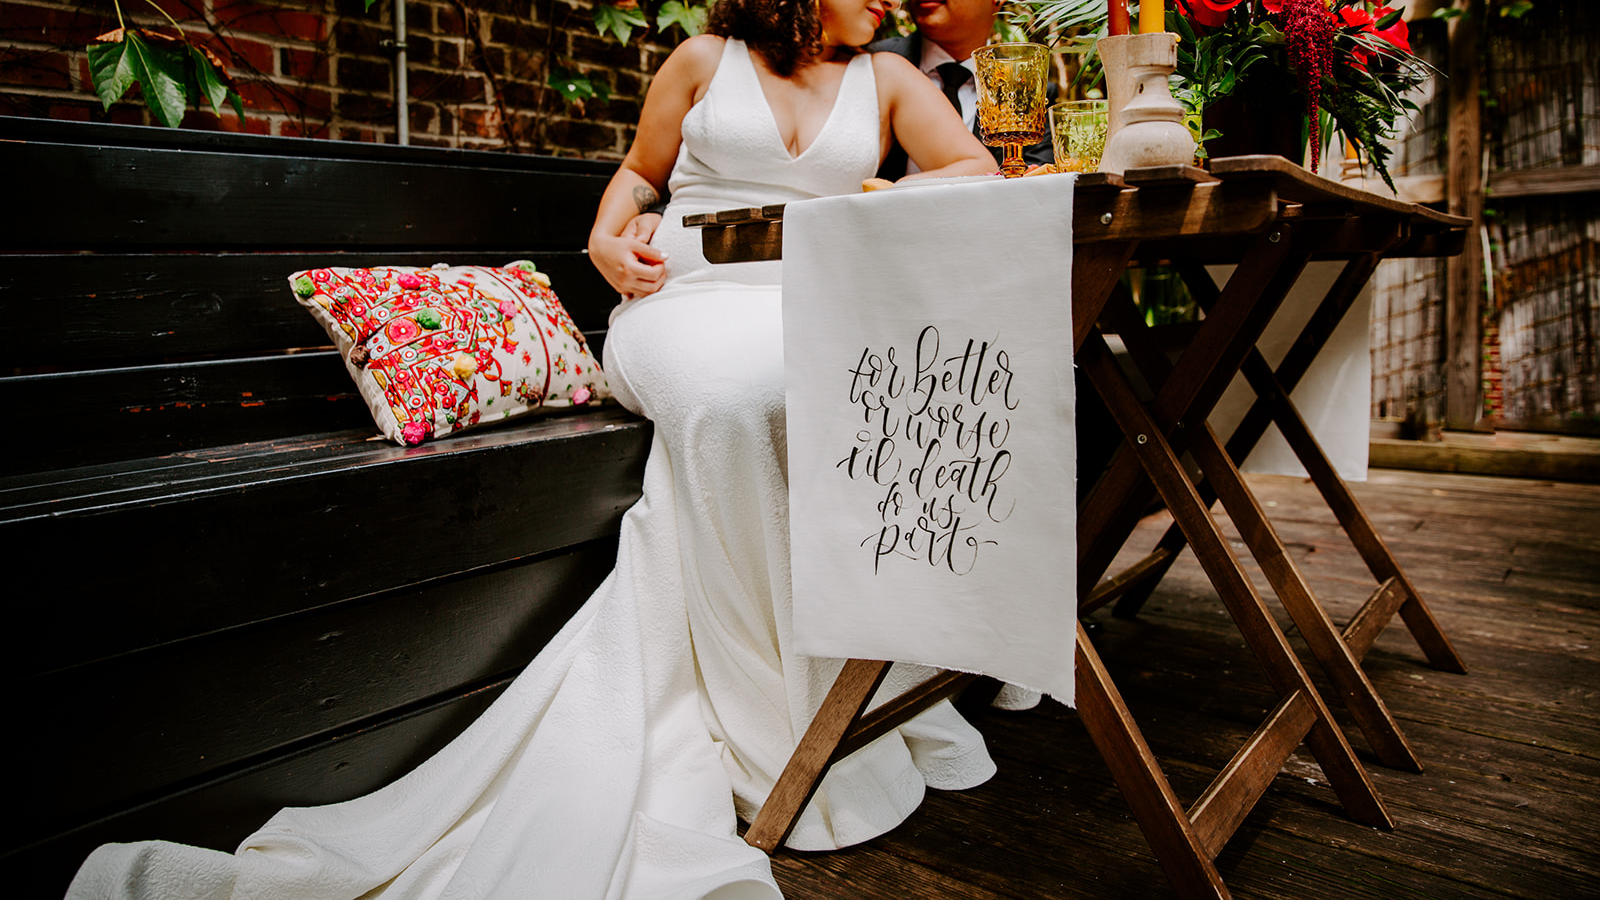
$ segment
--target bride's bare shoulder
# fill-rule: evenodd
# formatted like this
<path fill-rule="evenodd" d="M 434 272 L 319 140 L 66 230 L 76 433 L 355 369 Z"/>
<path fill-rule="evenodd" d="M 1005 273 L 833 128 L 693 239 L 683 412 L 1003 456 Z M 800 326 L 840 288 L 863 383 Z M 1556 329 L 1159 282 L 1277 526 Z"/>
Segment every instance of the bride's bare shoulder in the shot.
<path fill-rule="evenodd" d="M 708 34 L 700 34 L 685 40 L 674 49 L 663 66 L 664 71 L 669 66 L 682 69 L 685 74 L 704 76 L 708 78 L 718 66 L 727 38 Z"/>
<path fill-rule="evenodd" d="M 703 34 L 692 37 L 677 46 L 663 63 L 651 81 L 650 93 L 663 97 L 677 98 L 684 111 L 703 97 L 718 67 L 726 38 Z"/>
<path fill-rule="evenodd" d="M 880 51 L 871 54 L 875 77 L 879 79 L 889 79 L 891 84 L 902 83 L 914 83 L 914 79 L 928 80 L 926 76 L 913 64 L 903 56 L 892 52 Z"/>

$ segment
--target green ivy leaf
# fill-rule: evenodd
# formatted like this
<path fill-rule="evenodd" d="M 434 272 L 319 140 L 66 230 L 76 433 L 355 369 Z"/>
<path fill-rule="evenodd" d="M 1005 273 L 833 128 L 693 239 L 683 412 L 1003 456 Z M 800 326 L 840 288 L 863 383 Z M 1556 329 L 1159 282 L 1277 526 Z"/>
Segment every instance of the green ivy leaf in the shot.
<path fill-rule="evenodd" d="M 106 108 L 124 96 L 135 82 L 140 85 L 144 102 L 167 127 L 177 127 L 183 118 L 188 100 L 185 84 L 189 76 L 186 57 L 180 52 L 153 47 L 135 31 L 125 31 L 117 42 L 91 45 L 87 48 L 91 66 L 91 75 L 97 94 Z"/>
<path fill-rule="evenodd" d="M 610 94 L 609 86 L 605 82 L 594 79 L 585 74 L 558 65 L 553 67 L 547 79 L 546 86 L 558 92 L 566 103 L 580 102 L 592 98 L 597 98 L 603 101 L 609 100 Z"/>
<path fill-rule="evenodd" d="M 102 100 L 103 109 L 107 109 L 130 89 L 137 79 L 134 69 L 134 57 L 128 53 L 128 45 L 124 40 L 114 43 L 92 44 L 87 47 L 92 79 L 97 96 Z"/>
<path fill-rule="evenodd" d="M 1405 9 L 1401 8 L 1394 10 L 1378 19 L 1374 24 L 1374 28 L 1381 31 L 1391 27 L 1402 18 Z"/>
<path fill-rule="evenodd" d="M 1192 46 L 1198 41 L 1190 20 L 1175 9 L 1166 11 L 1166 27 L 1180 36 L 1180 46 L 1187 44 Z"/>
<path fill-rule="evenodd" d="M 194 72 L 197 86 L 202 97 L 209 102 L 213 110 L 219 115 L 222 111 L 222 103 L 230 99 L 231 90 L 223 81 L 212 62 L 198 48 L 187 44 L 186 49 Z"/>
<path fill-rule="evenodd" d="M 648 28 L 648 21 L 641 10 L 636 7 L 624 9 L 602 2 L 595 5 L 593 18 L 597 32 L 603 37 L 609 31 L 616 35 L 617 39 L 624 44 L 628 41 L 634 28 Z"/>
<path fill-rule="evenodd" d="M 689 5 L 677 0 L 669 0 L 660 7 L 656 23 L 659 30 L 663 32 L 675 25 L 681 28 L 687 36 L 696 36 L 704 31 L 708 13 L 708 6 Z"/>
<path fill-rule="evenodd" d="M 136 34 L 128 33 L 124 43 L 130 45 L 129 52 L 135 56 L 134 71 L 141 87 L 145 103 L 167 127 L 179 127 L 186 110 L 187 98 L 184 85 L 187 75 L 182 55 L 176 52 L 159 49 L 151 46 Z"/>

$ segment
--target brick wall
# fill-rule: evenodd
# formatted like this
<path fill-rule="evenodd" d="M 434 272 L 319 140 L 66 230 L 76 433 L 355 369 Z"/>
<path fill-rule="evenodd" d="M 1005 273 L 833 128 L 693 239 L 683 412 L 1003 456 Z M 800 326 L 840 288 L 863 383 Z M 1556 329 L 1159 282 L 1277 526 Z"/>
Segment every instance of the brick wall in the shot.
<path fill-rule="evenodd" d="M 407 0 L 409 121 L 412 144 L 617 159 L 626 151 L 648 80 L 680 35 L 639 37 L 626 46 L 594 34 L 588 0 Z M 212 49 L 226 64 L 247 111 L 242 123 L 231 110 L 190 109 L 182 125 L 187 128 L 392 143 L 397 140 L 392 42 L 394 0 L 380 0 L 367 12 L 360 0 L 154 0 L 193 40 Z M 0 115 L 157 124 L 143 104 L 125 99 L 105 111 L 93 91 L 85 47 L 95 36 L 119 26 L 112 0 L 0 0 Z M 553 67 L 564 67 L 609 85 L 611 99 L 569 104 L 545 84 Z M 172 32 L 172 25 L 145 0 L 124 0 L 121 8 L 128 25 Z"/>

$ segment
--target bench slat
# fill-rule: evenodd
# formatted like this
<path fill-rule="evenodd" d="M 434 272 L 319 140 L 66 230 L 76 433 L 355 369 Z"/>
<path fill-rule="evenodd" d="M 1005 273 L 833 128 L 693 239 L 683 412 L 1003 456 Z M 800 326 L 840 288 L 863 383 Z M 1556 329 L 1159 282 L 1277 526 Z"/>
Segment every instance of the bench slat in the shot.
<path fill-rule="evenodd" d="M 47 898 L 61 897 L 80 863 L 100 843 L 161 839 L 229 852 L 282 807 L 315 805 L 359 797 L 383 786 L 435 753 L 474 721 L 510 685 L 508 680 L 488 685 L 474 685 L 443 699 L 258 762 L 240 770 L 196 782 L 142 804 L 116 811 L 83 828 L 0 855 L 0 881 L 13 896 Z M 24 779 L 25 798 L 29 789 L 43 786 L 39 780 Z"/>
<path fill-rule="evenodd" d="M 296 354 L 0 378 L 0 408 L 27 410 L 28 438 L 0 443 L 0 472 L 27 473 L 148 457 L 317 433 L 350 430 L 378 434 L 373 418 L 338 354 L 330 349 Z M 603 335 L 590 344 L 599 352 Z"/>
<path fill-rule="evenodd" d="M 435 253 L 440 246 L 529 252 L 582 248 L 610 174 L 544 171 L 537 157 L 525 157 L 527 169 L 432 165 L 374 159 L 337 159 L 26 142 L 0 142 L 0 171 L 27 173 L 13 184 L 12 205 L 28 214 L 0 217 L 0 245 L 12 250 L 237 249 L 254 251 L 352 249 L 420 249 Z"/>
<path fill-rule="evenodd" d="M 494 680 L 519 671 L 593 592 L 615 560 L 615 542 L 602 539 L 553 557 L 274 620 L 252 629 L 230 629 L 24 682 L 17 693 L 22 716 L 55 736 L 55 748 L 24 747 L 18 758 L 37 782 L 49 786 L 17 816 L 6 817 L 7 847 L 28 843 L 76 826 L 169 784 L 211 776 L 307 739 L 347 731 L 361 721 L 431 699 L 464 684 Z"/>
<path fill-rule="evenodd" d="M 292 295 L 286 280 L 291 273 L 315 267 L 453 264 L 499 266 L 518 258 L 530 259 L 552 278 L 552 284 L 581 330 L 602 329 L 617 297 L 579 249 L 518 254 L 462 250 L 334 253 L 229 253 L 111 254 L 64 257 L 58 254 L 22 254 L 2 256 L 7 276 L 0 280 L 0 320 L 26 325 L 0 329 L 0 357 L 7 367 L 72 369 L 157 362 L 174 357 L 254 355 L 270 351 L 331 345 L 324 332 Z"/>
<path fill-rule="evenodd" d="M 0 521 L 0 543 L 17 559 L 33 561 L 68 557 L 78 561 L 68 577 L 60 567 L 28 564 L 8 572 L 8 593 L 38 601 L 18 605 L 9 623 L 11 634 L 25 635 L 0 662 L 10 677 L 30 677 L 189 637 L 542 554 L 617 534 L 622 514 L 639 497 L 651 429 L 643 420 L 619 409 L 470 434 L 409 450 L 374 442 L 374 452 L 259 476 L 248 471 L 200 484 L 175 483 L 165 490 L 53 514 Z"/>
<path fill-rule="evenodd" d="M 328 350 L 301 354 L 0 378 L 0 407 L 27 411 L 28 439 L 5 442 L 0 448 L 4 472 L 26 472 L 83 465 L 299 434 L 365 428 L 377 433 L 370 414 L 336 352 Z"/>

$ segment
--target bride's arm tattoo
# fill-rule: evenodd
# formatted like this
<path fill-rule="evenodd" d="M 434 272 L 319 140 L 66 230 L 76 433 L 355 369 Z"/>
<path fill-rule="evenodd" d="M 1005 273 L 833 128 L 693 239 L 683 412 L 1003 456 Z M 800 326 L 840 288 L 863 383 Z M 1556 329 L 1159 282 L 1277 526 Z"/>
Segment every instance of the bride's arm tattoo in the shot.
<path fill-rule="evenodd" d="M 659 197 L 655 190 L 647 185 L 638 185 L 633 190 L 633 199 L 640 214 L 647 211 L 659 202 Z"/>

